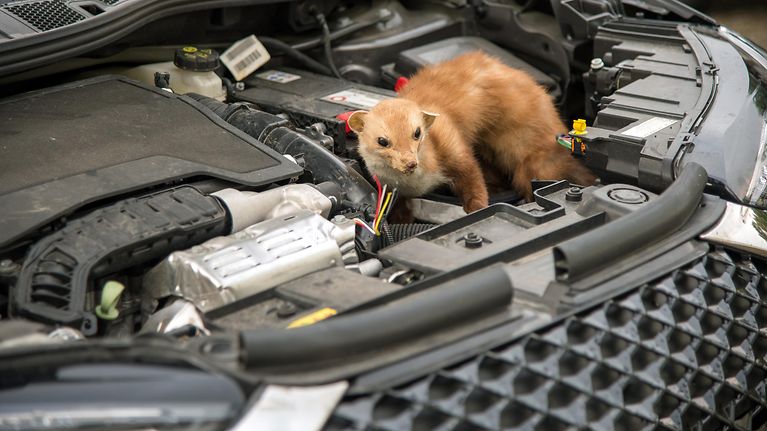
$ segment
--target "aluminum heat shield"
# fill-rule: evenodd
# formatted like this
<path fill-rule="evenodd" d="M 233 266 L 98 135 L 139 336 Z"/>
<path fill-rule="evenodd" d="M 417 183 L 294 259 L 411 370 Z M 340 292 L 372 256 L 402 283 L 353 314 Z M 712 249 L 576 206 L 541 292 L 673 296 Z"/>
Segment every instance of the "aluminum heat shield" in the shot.
<path fill-rule="evenodd" d="M 187 250 L 173 253 L 149 272 L 144 279 L 145 292 L 153 299 L 174 296 L 185 298 L 204 311 L 209 311 L 322 269 L 344 265 L 343 253 L 353 244 L 355 233 L 354 223 L 348 219 L 338 222 L 332 222 L 308 210 L 303 210 L 293 215 L 279 217 L 256 224 L 229 236 L 215 238 Z"/>

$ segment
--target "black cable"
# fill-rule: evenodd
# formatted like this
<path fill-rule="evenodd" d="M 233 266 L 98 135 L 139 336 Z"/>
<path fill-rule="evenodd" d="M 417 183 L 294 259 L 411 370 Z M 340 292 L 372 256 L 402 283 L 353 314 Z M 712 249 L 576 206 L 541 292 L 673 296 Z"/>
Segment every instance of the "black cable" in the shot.
<path fill-rule="evenodd" d="M 388 15 L 383 17 L 378 17 L 372 20 L 352 23 L 348 26 L 331 33 L 329 38 L 331 42 L 345 36 L 349 35 L 366 28 L 387 20 L 392 16 Z M 326 38 L 323 35 L 322 37 L 311 39 L 291 46 L 294 48 L 301 51 L 313 49 L 322 46 Z"/>
<path fill-rule="evenodd" d="M 336 66 L 332 55 L 331 36 L 330 30 L 325 17 L 323 13 L 319 12 L 315 16 L 319 23 L 321 27 L 323 35 L 323 44 L 325 56 L 327 62 L 332 72 L 337 78 L 342 79 L 343 78 Z"/>
<path fill-rule="evenodd" d="M 326 75 L 333 75 L 333 71 L 331 69 L 307 55 L 297 50 L 290 45 L 278 39 L 269 37 L 259 36 L 258 38 L 269 51 L 278 51 L 283 53 L 289 57 L 301 63 L 308 68 L 318 73 Z"/>

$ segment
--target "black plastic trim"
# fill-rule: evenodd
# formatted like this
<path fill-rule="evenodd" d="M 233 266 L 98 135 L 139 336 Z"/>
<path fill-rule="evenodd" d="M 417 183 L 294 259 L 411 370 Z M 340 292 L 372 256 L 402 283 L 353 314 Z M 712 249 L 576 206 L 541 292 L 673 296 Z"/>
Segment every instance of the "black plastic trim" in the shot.
<path fill-rule="evenodd" d="M 631 253 L 663 238 L 683 226 L 696 210 L 701 200 L 708 177 L 704 168 L 697 164 L 690 163 L 675 182 L 653 202 L 634 212 L 578 237 L 569 240 L 554 248 L 555 265 L 557 280 L 565 282 L 571 282 L 605 267 Z"/>
<path fill-rule="evenodd" d="M 289 0 L 152 0 L 134 0 L 116 5 L 103 13 L 80 22 L 38 34 L 30 34 L 23 37 L 0 43 L 0 76 L 4 76 L 52 63 L 79 55 L 107 45 L 124 37 L 146 24 L 171 15 L 204 9 L 237 6 L 288 2 Z"/>
<path fill-rule="evenodd" d="M 512 288 L 510 279 L 499 264 L 464 276 L 389 304 L 353 314 L 336 317 L 314 325 L 288 330 L 262 330 L 242 331 L 241 336 L 243 362 L 246 367 L 276 366 L 287 367 L 304 364 L 345 359 L 352 355 L 367 353 L 407 342 L 454 324 L 464 324 L 468 321 L 507 307 L 512 299 Z"/>

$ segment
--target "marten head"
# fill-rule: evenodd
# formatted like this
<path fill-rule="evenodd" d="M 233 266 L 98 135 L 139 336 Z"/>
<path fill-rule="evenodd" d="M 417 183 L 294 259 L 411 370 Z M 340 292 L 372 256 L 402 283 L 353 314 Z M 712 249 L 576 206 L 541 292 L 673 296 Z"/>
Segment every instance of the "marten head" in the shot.
<path fill-rule="evenodd" d="M 373 170 L 385 166 L 405 174 L 412 174 L 419 167 L 419 151 L 429 129 L 439 115 L 424 111 L 414 102 L 403 99 L 389 99 L 379 103 L 370 112 L 358 111 L 350 116 L 348 122 L 350 128 L 357 133 L 359 140 L 359 151 L 369 168 Z"/>

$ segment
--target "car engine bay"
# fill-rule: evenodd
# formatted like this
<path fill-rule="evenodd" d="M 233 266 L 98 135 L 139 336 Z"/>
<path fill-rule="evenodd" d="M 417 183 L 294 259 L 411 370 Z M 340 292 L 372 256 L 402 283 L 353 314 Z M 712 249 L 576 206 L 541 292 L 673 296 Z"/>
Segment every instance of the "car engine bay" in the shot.
<path fill-rule="evenodd" d="M 698 62 L 705 41 L 722 55 L 739 55 L 721 36 L 693 25 L 617 20 L 608 3 L 562 1 L 555 12 L 547 5 L 524 6 L 515 2 L 399 2 L 378 0 L 359 5 L 325 0 L 204 10 L 147 24 L 145 30 L 75 60 L 40 67 L 34 71 L 6 76 L 1 100 L 2 182 L 0 182 L 0 309 L 2 319 L 21 318 L 43 325 L 34 330 L 61 339 L 126 339 L 158 334 L 192 344 L 195 339 L 240 338 L 243 345 L 255 346 L 246 366 L 268 369 L 309 360 L 278 342 L 319 321 L 394 307 L 412 296 L 432 295 L 442 309 L 422 318 L 403 314 L 402 331 L 428 338 L 373 360 L 383 363 L 459 339 L 479 329 L 512 323 L 521 327 L 541 323 L 593 301 L 596 294 L 587 288 L 612 279 L 609 270 L 617 260 L 651 261 L 664 247 L 639 255 L 636 248 L 622 254 L 579 252 L 568 241 L 621 218 L 627 218 L 661 198 L 659 195 L 683 174 L 692 134 L 683 132 L 699 126 L 716 83 L 714 64 L 703 66 Z M 565 138 L 574 154 L 601 178 L 599 185 L 584 187 L 567 181 L 534 181 L 534 202 L 526 202 L 510 189 L 491 194 L 491 206 L 467 215 L 447 189 L 409 202 L 416 222 L 402 225 L 387 220 L 386 189 L 368 174 L 357 150 L 356 136 L 346 126 L 348 114 L 397 95 L 396 90 L 420 67 L 480 49 L 527 73 L 547 89 L 568 124 L 583 117 L 589 125 L 587 134 L 574 130 Z M 244 68 L 262 54 L 231 51 L 254 33 L 271 55 L 270 62 L 240 80 L 225 71 L 218 60 L 242 58 Z M 709 169 L 709 190 L 734 201 L 743 198 L 748 181 L 729 181 L 733 171 Z M 717 217 L 725 204 L 712 201 L 705 212 L 690 218 L 697 201 L 679 205 L 691 210 L 677 216 L 679 224 Z M 338 348 L 317 346 L 312 359 L 329 361 L 339 356 Z M 353 336 L 365 357 L 377 347 L 354 337 L 373 336 L 380 327 Z M 690 179 L 700 193 L 707 184 L 700 176 Z M 205 52 L 186 65 L 184 54 Z M 428 336 L 434 328 L 447 331 L 439 336 Z"/>
<path fill-rule="evenodd" d="M 554 264 L 539 252 L 651 202 L 672 179 L 659 167 L 684 117 L 683 108 L 665 113 L 656 130 L 614 133 L 631 124 L 659 120 L 660 104 L 681 104 L 658 96 L 646 109 L 636 91 L 661 87 L 652 80 L 669 80 L 668 64 L 696 61 L 683 41 L 668 42 L 660 53 L 648 55 L 642 44 L 656 43 L 636 25 L 630 36 L 620 36 L 629 24 L 611 23 L 596 31 L 593 51 L 601 63 L 567 65 L 562 59 L 578 54 L 578 44 L 566 45 L 541 30 L 516 30 L 542 42 L 543 49 L 531 46 L 509 28 L 528 15 L 512 6 L 492 3 L 472 17 L 465 8 L 429 4 L 419 11 L 395 1 L 379 1 L 372 7 L 348 7 L 338 2 L 300 3 L 286 9 L 297 42 L 286 48 L 269 36 L 259 37 L 276 54 L 272 62 L 240 82 L 227 79 L 208 95 L 172 91 L 178 76 L 138 73 L 139 67 L 104 62 L 58 76 L 65 83 L 2 99 L 5 156 L 0 209 L 4 317 L 23 317 L 53 326 L 66 325 L 89 337 L 123 337 L 152 331 L 203 334 L 261 328 L 293 328 L 385 301 L 410 285 L 503 254 L 505 260 L 539 254 L 540 278 L 518 287 L 542 301 L 556 278 Z M 343 116 L 396 95 L 394 88 L 419 68 L 474 50 L 483 50 L 530 74 L 547 89 L 568 118 L 596 118 L 584 139 L 590 147 L 583 160 L 601 176 L 604 185 L 585 188 L 559 180 L 534 183 L 535 202 L 526 202 L 509 189 L 491 195 L 491 207 L 467 216 L 447 189 L 411 202 L 416 224 L 390 224 L 381 201 L 387 197 L 365 170 Z M 340 78 L 316 73 L 329 68 L 305 54 L 332 40 Z M 331 14 L 334 30 L 325 41 L 300 35 L 314 30 L 323 11 Z M 700 92 L 694 78 L 680 73 L 675 79 L 690 82 L 679 98 L 691 104 Z M 593 27 L 571 28 L 565 39 L 586 41 Z M 197 48 L 177 48 L 175 64 L 186 73 L 210 74 L 217 67 L 186 70 L 178 61 L 179 51 Z M 247 17 L 247 7 L 226 12 L 232 22 Z M 519 15 L 505 23 L 487 22 L 512 11 Z M 586 13 L 570 5 L 568 11 L 585 23 Z M 528 14 L 544 20 L 546 14 L 532 9 Z"/>
<path fill-rule="evenodd" d="M 180 429 L 189 423 L 216 430 L 248 417 L 244 412 L 285 402 L 277 424 L 288 423 L 297 409 L 331 400 L 314 425 L 294 429 L 551 429 L 582 428 L 745 429 L 766 425 L 767 285 L 767 60 L 763 51 L 689 7 L 662 0 L 459 1 L 34 0 L 0 1 L 0 350 L 0 428 L 47 429 L 110 426 Z M 348 117 L 397 95 L 420 68 L 478 50 L 528 74 L 549 93 L 570 133 L 550 137 L 600 179 L 591 186 L 560 180 L 532 180 L 533 200 L 526 200 L 504 182 L 490 189 L 490 205 L 468 215 L 448 186 L 407 201 L 367 170 Z M 298 396 L 317 387 L 329 391 L 309 400 Z M 396 213 L 405 204 L 413 220 L 401 220 Z M 287 387 L 291 396 L 269 398 Z"/>

